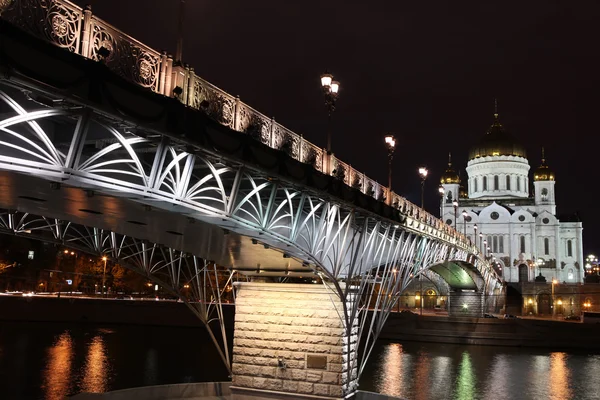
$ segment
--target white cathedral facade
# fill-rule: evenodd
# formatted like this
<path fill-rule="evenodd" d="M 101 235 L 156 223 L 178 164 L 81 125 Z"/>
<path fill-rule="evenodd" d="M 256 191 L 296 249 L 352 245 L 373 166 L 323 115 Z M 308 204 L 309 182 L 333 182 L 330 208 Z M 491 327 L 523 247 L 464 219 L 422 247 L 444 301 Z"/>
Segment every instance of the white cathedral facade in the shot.
<path fill-rule="evenodd" d="M 467 185 L 468 191 L 464 190 L 458 175 L 453 169 L 450 159 L 446 172 L 442 175 L 440 192 L 442 196 L 441 215 L 444 221 L 466 235 L 494 261 L 498 272 L 506 282 L 530 282 L 544 280 L 551 283 L 554 278 L 561 283 L 580 283 L 584 280 L 582 237 L 582 223 L 575 218 L 559 218 L 556 213 L 555 190 L 555 175 L 546 165 L 542 149 L 542 163 L 533 174 L 533 195 L 530 197 L 530 167 L 525 150 L 506 132 L 495 114 L 495 121 L 479 144 L 471 149 L 466 170 L 468 177 Z"/>

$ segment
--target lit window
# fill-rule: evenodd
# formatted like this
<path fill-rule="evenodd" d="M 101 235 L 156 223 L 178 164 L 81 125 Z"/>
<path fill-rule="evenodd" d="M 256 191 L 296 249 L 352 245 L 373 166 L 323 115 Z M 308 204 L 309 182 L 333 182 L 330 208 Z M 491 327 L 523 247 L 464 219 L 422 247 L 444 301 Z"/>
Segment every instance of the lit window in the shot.
<path fill-rule="evenodd" d="M 32 250 L 31 249 L 28 253 L 28 258 L 29 260 L 33 260 L 34 258 L 34 251 Z"/>
<path fill-rule="evenodd" d="M 574 278 L 574 274 L 573 269 L 569 269 L 568 274 L 568 280 L 573 280 Z"/>

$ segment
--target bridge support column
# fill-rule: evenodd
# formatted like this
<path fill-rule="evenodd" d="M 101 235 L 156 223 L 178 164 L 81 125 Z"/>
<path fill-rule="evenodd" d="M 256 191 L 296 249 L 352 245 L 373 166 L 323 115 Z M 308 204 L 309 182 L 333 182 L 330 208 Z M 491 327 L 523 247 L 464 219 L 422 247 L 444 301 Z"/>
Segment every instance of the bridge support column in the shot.
<path fill-rule="evenodd" d="M 451 291 L 448 296 L 448 315 L 456 317 L 471 317 L 478 318 L 483 317 L 484 309 L 484 294 L 480 292 L 455 290 L 457 291 Z"/>
<path fill-rule="evenodd" d="M 353 326 L 350 336 L 346 332 L 343 321 L 343 305 L 336 293 L 319 284 L 289 284 L 246 282 L 238 284 L 234 332 L 232 400 L 295 399 L 336 399 L 351 398 L 356 387 L 357 325 Z M 348 374 L 348 365 L 353 365 L 352 372 Z"/>

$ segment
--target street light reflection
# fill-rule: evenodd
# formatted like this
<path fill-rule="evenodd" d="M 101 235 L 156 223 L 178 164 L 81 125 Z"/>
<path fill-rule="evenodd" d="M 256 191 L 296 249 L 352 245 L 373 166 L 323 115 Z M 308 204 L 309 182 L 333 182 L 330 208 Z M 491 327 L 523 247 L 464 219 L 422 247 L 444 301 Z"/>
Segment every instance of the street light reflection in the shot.
<path fill-rule="evenodd" d="M 109 368 L 104 341 L 101 336 L 95 336 L 89 346 L 83 373 L 83 383 L 82 388 L 84 392 L 97 393 L 101 393 L 108 390 L 108 386 L 107 373 Z"/>
<path fill-rule="evenodd" d="M 458 372 L 457 381 L 456 394 L 455 398 L 460 399 L 467 399 L 471 398 L 472 394 L 476 392 L 476 378 L 473 369 L 469 353 L 466 350 L 462 355 L 462 360 L 461 360 Z"/>
<path fill-rule="evenodd" d="M 71 374 L 73 355 L 74 352 L 72 338 L 68 332 L 64 332 L 59 337 L 55 344 L 48 349 L 48 357 L 49 361 L 46 369 L 44 386 L 43 388 L 46 393 L 45 399 L 54 400 L 64 399 L 65 395 L 68 391 L 72 378 Z"/>
<path fill-rule="evenodd" d="M 566 353 L 552 353 L 550 356 L 550 375 L 549 384 L 550 382 L 549 398 L 559 400 L 572 398 L 571 390 L 569 386 L 569 370 L 566 364 L 567 357 Z"/>
<path fill-rule="evenodd" d="M 409 371 L 405 367 L 403 361 L 404 356 L 401 344 L 393 343 L 386 347 L 385 352 L 382 358 L 382 365 L 385 367 L 381 378 L 382 380 L 379 386 L 381 388 L 381 392 L 393 396 L 399 396 L 403 394 L 403 379 Z"/>

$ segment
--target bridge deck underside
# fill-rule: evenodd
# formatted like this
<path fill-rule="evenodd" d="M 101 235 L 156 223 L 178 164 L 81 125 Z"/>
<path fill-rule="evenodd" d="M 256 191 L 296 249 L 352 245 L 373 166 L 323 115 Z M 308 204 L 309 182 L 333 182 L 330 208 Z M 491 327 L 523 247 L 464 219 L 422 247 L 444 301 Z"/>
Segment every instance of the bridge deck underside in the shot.
<path fill-rule="evenodd" d="M 478 290 L 478 286 L 473 276 L 473 272 L 470 267 L 461 263 L 453 262 L 445 262 L 447 263 L 438 264 L 431 267 L 430 270 L 441 276 L 444 281 L 448 284 L 451 289 L 458 290 L 456 289 L 465 290 Z"/>
<path fill-rule="evenodd" d="M 311 269 L 294 258 L 284 258 L 282 252 L 253 243 L 250 238 L 231 231 L 226 234 L 221 227 L 204 222 L 190 219 L 185 215 L 155 208 L 149 209 L 145 206 L 132 200 L 96 194 L 91 197 L 82 189 L 63 186 L 57 190 L 52 188 L 50 182 L 41 179 L 6 171 L 0 171 L 0 208 L 12 209 L 66 220 L 125 234 L 140 239 L 145 239 L 188 252 L 213 261 L 220 265 L 228 266 L 249 273 L 271 274 L 284 275 L 306 275 L 312 273 Z"/>

